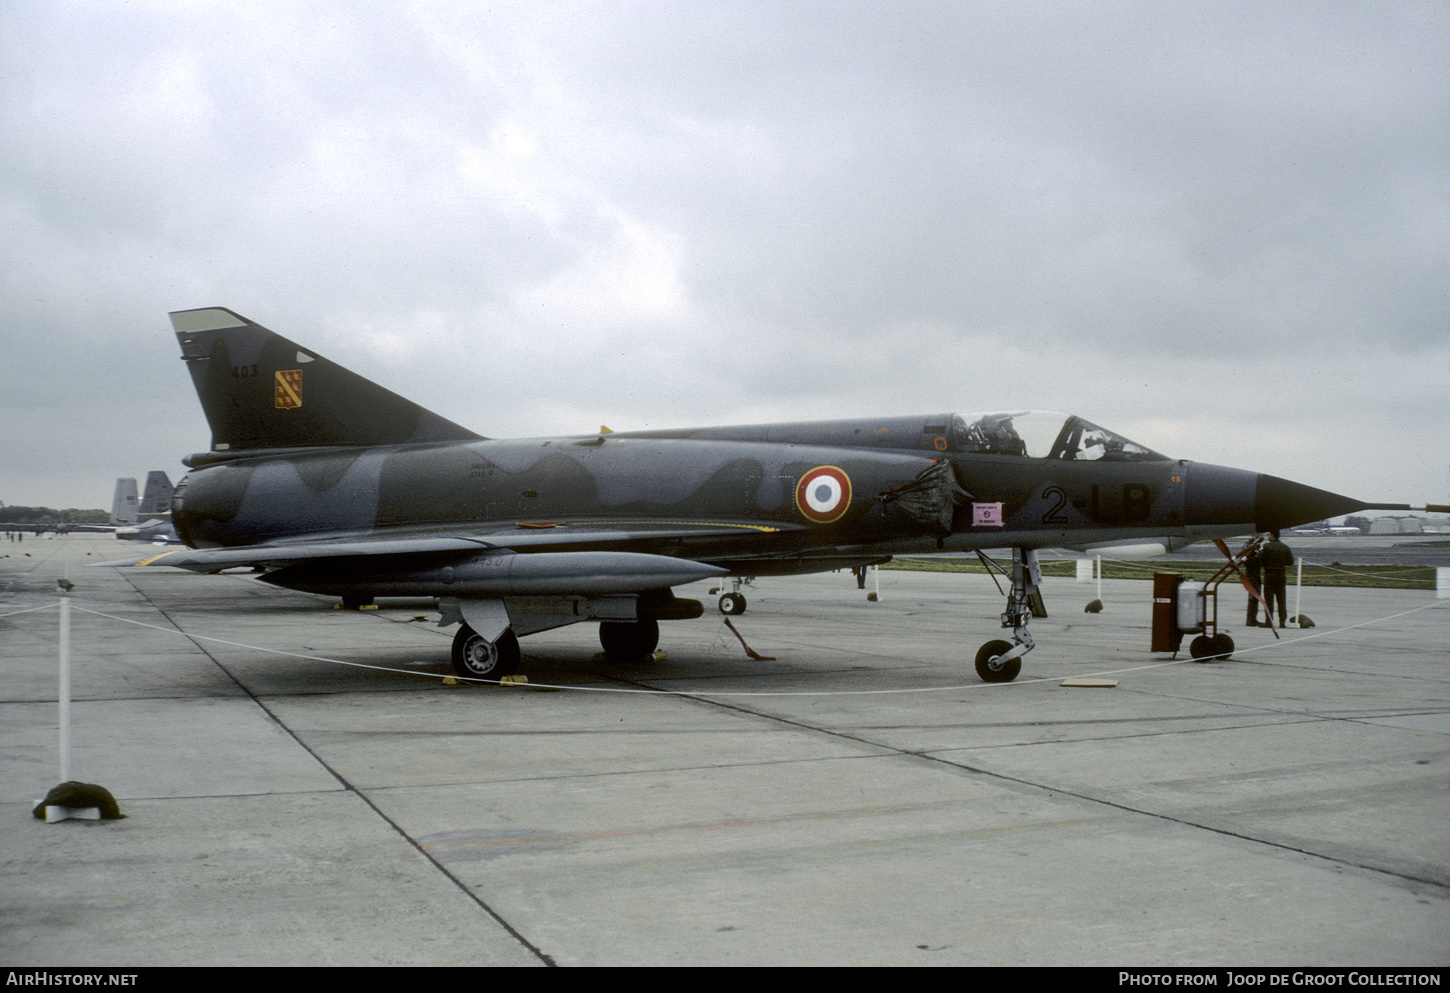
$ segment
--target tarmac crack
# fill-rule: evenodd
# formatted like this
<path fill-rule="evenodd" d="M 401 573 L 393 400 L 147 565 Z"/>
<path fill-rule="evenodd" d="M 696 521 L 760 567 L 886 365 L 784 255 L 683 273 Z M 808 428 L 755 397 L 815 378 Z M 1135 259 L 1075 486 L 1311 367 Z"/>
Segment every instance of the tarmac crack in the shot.
<path fill-rule="evenodd" d="M 526 938 L 395 821 L 380 809 L 367 794 L 357 788 L 311 747 L 214 655 L 203 645 L 180 627 L 163 606 L 157 603 L 145 592 L 131 582 L 132 587 L 143 600 L 209 659 L 265 714 L 340 784 L 346 792 L 355 796 L 402 839 L 414 851 L 525 948 L 545 965 L 556 966 L 554 960 Z"/>
<path fill-rule="evenodd" d="M 1430 888 L 1441 898 L 1450 898 L 1450 889 L 1444 880 L 1418 874 L 1412 869 L 1397 870 L 1352 857 L 1349 853 L 1338 855 L 1323 852 L 1164 812 L 1146 809 L 1079 790 L 1057 786 L 976 766 L 929 751 L 907 749 L 865 736 L 756 710 L 746 706 L 675 691 L 667 691 L 683 698 L 719 709 L 728 710 L 791 727 L 879 749 L 888 754 L 941 765 L 1059 796 L 1065 796 L 1105 807 L 1292 853 L 1327 863 L 1390 877 L 1411 885 Z M 647 689 L 659 689 L 631 680 L 620 680 Z M 1341 718 L 1316 718 L 1320 720 L 1345 720 Z"/>

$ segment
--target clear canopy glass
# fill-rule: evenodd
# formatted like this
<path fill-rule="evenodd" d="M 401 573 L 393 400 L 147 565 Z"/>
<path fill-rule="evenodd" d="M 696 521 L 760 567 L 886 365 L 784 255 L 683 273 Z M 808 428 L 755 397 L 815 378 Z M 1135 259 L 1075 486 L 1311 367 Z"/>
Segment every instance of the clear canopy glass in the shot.
<path fill-rule="evenodd" d="M 952 451 L 1068 460 L 1141 461 L 1165 461 L 1167 457 L 1077 416 L 1051 411 L 1016 411 L 1012 412 L 966 413 L 953 415 L 948 445 Z"/>

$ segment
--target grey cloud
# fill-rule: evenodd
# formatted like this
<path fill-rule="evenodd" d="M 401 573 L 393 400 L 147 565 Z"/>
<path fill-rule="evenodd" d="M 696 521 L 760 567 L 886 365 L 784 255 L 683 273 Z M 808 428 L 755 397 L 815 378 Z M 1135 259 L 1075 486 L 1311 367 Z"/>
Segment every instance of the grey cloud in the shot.
<path fill-rule="evenodd" d="M 1346 490 L 1396 489 L 1387 499 L 1437 499 L 1446 490 L 1445 371 L 1450 16 L 1441 5 L 1154 4 L 774 3 L 729 4 L 12 4 L 0 45 L 0 211 L 6 395 L 5 451 L 57 453 L 12 458 L 6 487 L 93 474 L 103 502 L 111 476 L 167 466 L 206 437 L 165 323 L 167 309 L 227 305 L 486 433 L 521 434 L 774 416 L 1005 406 L 1074 407 L 1115 427 L 1204 424 L 1205 409 L 1238 425 L 1207 440 L 1214 458 L 1236 464 L 1218 439 L 1235 438 L 1244 463 Z M 1316 430 L 1338 441 L 1371 423 L 1398 435 L 1399 469 L 1360 475 L 1349 460 L 1329 467 L 1294 450 Z M 108 447 L 66 441 L 79 428 L 89 439 L 134 419 L 137 394 L 166 426 Z M 1292 446 L 1259 429 L 1266 412 L 1296 426 Z"/>

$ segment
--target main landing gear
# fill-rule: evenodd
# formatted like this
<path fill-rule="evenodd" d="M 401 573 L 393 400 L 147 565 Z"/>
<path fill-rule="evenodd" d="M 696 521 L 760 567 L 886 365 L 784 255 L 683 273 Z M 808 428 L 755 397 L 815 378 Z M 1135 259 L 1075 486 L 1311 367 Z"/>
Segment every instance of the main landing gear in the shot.
<path fill-rule="evenodd" d="M 506 629 L 492 642 L 477 632 L 466 622 L 462 622 L 453 640 L 451 660 L 456 674 L 461 678 L 495 681 L 517 673 L 522 662 L 518 638 L 512 629 Z M 634 661 L 651 655 L 659 644 L 659 624 L 655 619 L 632 621 L 600 621 L 599 636 L 605 655 L 615 661 Z"/>
<path fill-rule="evenodd" d="M 1006 608 L 1000 616 L 1002 626 L 1013 630 L 1012 642 L 1000 639 L 987 642 L 978 651 L 974 665 L 980 677 L 986 682 L 1011 682 L 1020 672 L 1022 657 L 1036 646 L 1026 627 L 1032 617 L 1047 617 L 1040 590 L 1041 576 L 1035 549 L 1013 548 L 1013 558 L 1010 572 L 978 551 L 978 556 L 989 570 L 1008 576 L 1011 582 Z"/>
<path fill-rule="evenodd" d="M 461 623 L 453 641 L 451 658 L 454 669 L 459 677 L 497 681 L 506 676 L 516 674 L 520 665 L 521 655 L 518 639 L 512 630 L 505 630 L 496 641 L 490 641 L 476 632 L 466 623 Z"/>
<path fill-rule="evenodd" d="M 614 660 L 638 660 L 654 652 L 659 642 L 659 626 L 656 620 L 639 620 L 635 621 L 600 621 L 599 634 L 601 645 L 607 658 Z"/>
<path fill-rule="evenodd" d="M 660 637 L 659 621 L 695 619 L 705 612 L 700 601 L 675 598 L 669 588 L 660 588 L 627 595 L 576 596 L 499 598 L 439 597 L 440 627 L 460 624 L 452 645 L 451 661 L 456 675 L 466 679 L 495 682 L 518 673 L 521 661 L 518 637 L 582 622 L 598 621 L 600 641 L 606 657 L 615 661 L 634 662 L 651 657 L 658 645 Z"/>

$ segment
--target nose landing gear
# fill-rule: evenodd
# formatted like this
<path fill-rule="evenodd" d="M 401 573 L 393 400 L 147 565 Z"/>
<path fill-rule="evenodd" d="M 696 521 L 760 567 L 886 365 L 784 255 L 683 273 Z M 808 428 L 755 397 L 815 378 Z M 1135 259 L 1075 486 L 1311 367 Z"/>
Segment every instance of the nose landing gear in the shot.
<path fill-rule="evenodd" d="M 998 639 L 985 643 L 976 654 L 975 667 L 980 677 L 986 682 L 1010 682 L 1018 676 L 1021 666 L 1021 658 L 1036 646 L 1026 627 L 1032 617 L 1047 617 L 1047 612 L 1040 592 L 1041 574 L 1035 549 L 1014 548 L 1010 572 L 978 550 L 978 557 L 989 569 L 1008 577 L 1011 583 L 1006 608 L 1000 616 L 1003 627 L 1013 629 L 1012 641 Z"/>

